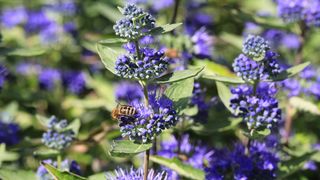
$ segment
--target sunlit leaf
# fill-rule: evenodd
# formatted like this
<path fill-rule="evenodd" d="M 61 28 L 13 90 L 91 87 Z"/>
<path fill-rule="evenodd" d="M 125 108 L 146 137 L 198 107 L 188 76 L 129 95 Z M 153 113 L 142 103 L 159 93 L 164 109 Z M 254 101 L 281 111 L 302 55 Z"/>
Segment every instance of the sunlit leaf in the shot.
<path fill-rule="evenodd" d="M 42 162 L 41 161 L 41 165 L 43 165 L 51 175 L 55 177 L 56 180 L 84 180 L 87 178 L 82 177 L 71 172 L 63 171 L 61 171 L 49 164 Z"/>
<path fill-rule="evenodd" d="M 177 23 L 175 24 L 168 24 L 160 26 L 150 30 L 150 34 L 153 35 L 158 35 L 166 33 L 171 31 L 182 25 L 182 23 Z"/>
<path fill-rule="evenodd" d="M 189 78 L 197 76 L 204 68 L 205 67 L 201 67 L 201 68 L 190 69 L 186 70 L 178 71 L 171 73 L 165 75 L 155 79 L 155 83 L 162 84 L 167 83 L 171 83 L 183 80 Z"/>
<path fill-rule="evenodd" d="M 279 74 L 279 75 L 272 79 L 272 81 L 281 81 L 289 78 L 297 74 L 305 69 L 310 63 L 311 62 L 306 62 L 301 64 L 300 64 L 287 69 L 287 70 L 284 71 Z"/>
<path fill-rule="evenodd" d="M 232 96 L 232 95 L 229 88 L 224 84 L 225 83 L 219 82 L 217 81 L 216 83 L 219 97 L 222 102 L 225 106 L 230 112 L 234 112 L 234 111 L 230 106 L 230 100 Z"/>
<path fill-rule="evenodd" d="M 35 172 L 31 171 L 15 169 L 14 170 L 10 169 L 0 169 L 0 179 L 5 180 L 34 180 L 36 179 L 36 175 Z"/>
<path fill-rule="evenodd" d="M 113 140 L 112 148 L 110 152 L 111 155 L 113 156 L 117 156 L 121 157 L 126 156 L 131 156 L 145 151 L 151 148 L 152 147 L 152 143 L 144 144 L 139 144 L 129 140 L 115 140 L 114 142 Z"/>
<path fill-rule="evenodd" d="M 289 100 L 289 104 L 293 107 L 297 109 L 302 111 L 309 112 L 316 115 L 320 115 L 320 110 L 317 105 L 312 102 L 309 101 L 299 97 L 291 97 Z"/>

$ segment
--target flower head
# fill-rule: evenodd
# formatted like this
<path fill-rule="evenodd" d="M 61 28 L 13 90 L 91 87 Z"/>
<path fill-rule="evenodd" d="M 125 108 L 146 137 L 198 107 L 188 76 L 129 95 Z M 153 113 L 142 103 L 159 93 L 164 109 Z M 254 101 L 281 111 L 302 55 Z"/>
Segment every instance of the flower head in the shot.
<path fill-rule="evenodd" d="M 68 72 L 64 72 L 62 77 L 63 79 L 63 83 L 66 87 L 71 93 L 79 94 L 83 92 L 85 90 L 86 86 L 86 80 L 85 75 L 83 72 L 79 71 L 66 71 Z"/>
<path fill-rule="evenodd" d="M 242 48 L 243 53 L 254 60 L 260 61 L 260 60 L 264 59 L 266 52 L 266 51 L 270 49 L 268 42 L 261 37 L 259 36 L 249 35 L 246 39 L 243 44 L 243 50 Z"/>
<path fill-rule="evenodd" d="M 118 84 L 117 84 L 115 92 L 115 96 L 118 101 L 124 101 L 128 103 L 135 101 L 141 101 L 143 98 L 144 97 L 143 92 L 140 85 L 136 83 L 126 82 L 128 81 L 124 81 Z"/>
<path fill-rule="evenodd" d="M 122 136 L 128 136 L 132 140 L 143 142 L 143 143 L 150 142 L 158 135 L 163 131 L 170 128 L 176 124 L 178 120 L 177 115 L 176 117 L 176 112 L 173 108 L 173 104 L 171 100 L 163 96 L 161 97 L 156 97 L 155 94 L 149 94 L 149 101 L 150 105 L 146 106 L 138 102 L 134 102 L 132 104 L 135 108 L 137 112 L 133 117 L 127 116 L 121 116 L 119 124 L 121 133 L 122 131 Z"/>
<path fill-rule="evenodd" d="M 145 36 L 151 29 L 155 27 L 155 20 L 151 15 L 135 5 L 131 4 L 127 4 L 123 9 L 122 13 L 125 17 L 117 21 L 113 28 L 116 34 L 120 36 L 121 37 L 133 40 L 139 39 L 141 37 Z"/>
<path fill-rule="evenodd" d="M 60 72 L 58 70 L 50 68 L 47 68 L 42 70 L 38 77 L 39 83 L 40 88 L 47 90 L 53 90 L 56 84 L 61 78 Z"/>
<path fill-rule="evenodd" d="M 4 9 L 1 15 L 1 21 L 4 26 L 8 28 L 11 28 L 25 21 L 26 17 L 26 11 L 24 7 L 18 6 L 19 7 L 12 8 L 8 8 Z"/>
<path fill-rule="evenodd" d="M 194 43 L 193 52 L 195 55 L 196 56 L 200 58 L 210 58 L 212 57 L 213 47 L 213 37 L 209 35 L 204 27 L 203 27 L 196 31 L 195 34 L 191 37 L 191 41 Z"/>
<path fill-rule="evenodd" d="M 70 129 L 67 129 L 67 121 L 65 120 L 58 121 L 58 119 L 54 116 L 52 116 L 49 120 L 47 127 L 48 127 L 48 131 L 43 134 L 42 138 L 42 142 L 47 146 L 50 148 L 54 149 L 61 150 L 71 145 L 72 141 L 74 140 L 75 136 L 74 132 Z"/>
<path fill-rule="evenodd" d="M 281 110 L 278 106 L 278 101 L 273 97 L 276 92 L 273 84 L 270 85 L 265 83 L 261 83 L 254 94 L 253 88 L 246 85 L 241 85 L 237 87 L 231 89 L 232 97 L 230 101 L 231 102 L 230 106 L 238 116 L 242 117 L 244 121 L 247 125 L 249 129 L 266 128 L 270 128 L 276 125 L 281 119 Z"/>
<path fill-rule="evenodd" d="M 12 122 L 8 122 L 1 120 L 0 121 L 0 144 L 3 143 L 5 143 L 7 145 L 13 145 L 18 143 L 20 139 L 18 134 L 19 134 L 20 129 L 18 125 L 18 124 Z"/>
<path fill-rule="evenodd" d="M 139 180 L 143 179 L 143 174 L 144 176 L 143 169 L 141 168 L 136 170 L 132 168 L 129 170 L 124 170 L 120 168 L 117 168 L 114 173 L 108 173 L 106 174 L 106 178 L 109 180 Z M 168 179 L 165 171 L 164 171 L 157 173 L 152 169 L 148 171 L 148 180 L 166 180 Z"/>
<path fill-rule="evenodd" d="M 133 54 L 123 55 L 119 56 L 116 62 L 115 71 L 116 69 L 116 74 L 124 78 L 148 79 L 152 79 L 158 77 L 164 72 L 166 71 L 168 66 L 168 62 L 167 58 L 164 57 L 164 52 L 145 47 L 140 49 L 140 58 L 136 57 L 138 56 Z M 129 51 L 130 54 L 133 51 Z"/>
<path fill-rule="evenodd" d="M 278 12 L 279 16 L 284 20 L 282 21 L 289 23 L 296 22 L 303 19 L 304 17 L 304 10 L 305 4 L 304 6 L 305 1 L 303 0 L 277 0 L 278 6 Z"/>

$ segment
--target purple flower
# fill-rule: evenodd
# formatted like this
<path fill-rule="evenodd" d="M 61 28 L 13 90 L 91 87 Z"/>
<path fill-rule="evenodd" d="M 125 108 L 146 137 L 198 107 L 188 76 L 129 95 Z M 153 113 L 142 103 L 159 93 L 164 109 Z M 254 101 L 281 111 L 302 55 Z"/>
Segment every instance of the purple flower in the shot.
<path fill-rule="evenodd" d="M 205 167 L 206 162 L 210 162 L 213 151 L 210 151 L 207 147 L 202 145 L 198 142 L 194 144 L 192 144 L 190 140 L 189 135 L 183 135 L 181 138 L 181 143 L 179 143 L 177 139 L 173 137 L 171 137 L 171 139 L 164 141 L 161 144 L 161 149 L 156 153 L 159 155 L 163 157 L 169 158 L 171 159 L 176 157 L 188 164 L 196 168 L 204 169 Z M 170 169 L 164 168 L 168 173 L 170 179 L 178 179 L 178 174 Z M 180 149 L 180 151 L 177 150 Z"/>
<path fill-rule="evenodd" d="M 305 1 L 303 0 L 277 0 L 278 6 L 278 13 L 281 18 L 286 22 L 289 23 L 296 22 L 303 19 L 304 17 L 304 13 Z"/>
<path fill-rule="evenodd" d="M 139 180 L 143 179 L 144 173 L 142 168 L 140 168 L 136 170 L 132 168 L 129 170 L 124 170 L 121 168 L 117 168 L 114 173 L 108 173 L 106 174 L 106 178 L 109 180 Z M 167 176 L 165 171 L 160 172 L 158 173 L 156 172 L 152 169 L 151 168 L 148 172 L 148 180 L 168 180 Z"/>
<path fill-rule="evenodd" d="M 135 83 L 127 82 L 128 81 L 124 81 L 118 84 L 117 85 L 115 91 L 115 96 L 117 101 L 124 101 L 128 103 L 135 101 L 139 102 L 144 98 L 144 94 L 143 93 L 142 88 L 139 84 Z"/>
<path fill-rule="evenodd" d="M 75 94 L 79 94 L 83 92 L 85 90 L 86 86 L 86 80 L 85 75 L 83 72 L 79 71 L 68 71 L 63 73 L 63 83 L 65 87 L 66 87 L 68 91 Z"/>
<path fill-rule="evenodd" d="M 36 10 L 38 11 L 28 11 L 27 14 L 27 21 L 25 25 L 25 28 L 27 32 L 32 33 L 38 32 L 42 30 L 47 28 L 52 22 L 47 16 L 44 11 L 40 10 Z"/>
<path fill-rule="evenodd" d="M 49 23 L 46 27 L 42 28 L 39 35 L 40 35 L 41 42 L 44 44 L 49 44 L 58 42 L 59 38 L 58 34 L 60 29 L 58 28 L 60 28 L 56 22 L 53 22 L 53 21 Z"/>
<path fill-rule="evenodd" d="M 299 37 L 295 34 L 285 34 L 283 38 L 282 37 L 282 42 L 283 46 L 289 49 L 298 49 L 300 46 L 300 42 Z"/>
<path fill-rule="evenodd" d="M 36 75 L 40 73 L 42 68 L 41 65 L 27 62 L 22 62 L 24 63 L 20 63 L 16 66 L 16 70 L 17 74 L 24 75 Z"/>
<path fill-rule="evenodd" d="M 14 145 L 18 143 L 20 139 L 18 134 L 19 134 L 20 129 L 18 125 L 14 123 L 10 122 L 6 122 L 2 120 L 0 120 L 0 144 L 3 143 L 5 143 L 7 145 Z"/>
<path fill-rule="evenodd" d="M 207 58 L 211 59 L 212 58 L 213 46 L 213 37 L 209 35 L 204 27 L 203 27 L 196 31 L 195 34 L 191 37 L 191 41 L 192 41 L 194 45 L 193 48 L 193 52 L 195 56 L 200 58 L 202 59 Z"/>
<path fill-rule="evenodd" d="M 195 33 L 199 28 L 203 27 L 210 28 L 213 24 L 213 18 L 211 15 L 201 12 L 190 12 L 192 13 L 188 14 L 185 20 L 185 27 L 187 34 L 191 35 Z"/>
<path fill-rule="evenodd" d="M 38 78 L 40 88 L 47 90 L 51 90 L 55 88 L 55 86 L 60 79 L 61 79 L 61 75 L 59 71 L 55 69 L 49 68 L 45 68 L 47 69 L 43 69 L 39 75 Z"/>
<path fill-rule="evenodd" d="M 11 28 L 19 24 L 20 24 L 26 20 L 26 12 L 24 7 L 20 6 L 13 8 L 8 8 L 4 9 L 1 15 L 1 21 L 4 26 L 8 28 Z"/>
<path fill-rule="evenodd" d="M 152 9 L 156 11 L 161 11 L 159 10 L 165 9 L 172 6 L 174 4 L 174 0 L 156 0 L 158 1 L 153 1 L 152 5 Z"/>
<path fill-rule="evenodd" d="M 5 82 L 6 76 L 7 78 L 8 73 L 7 69 L 2 65 L 0 65 L 0 90 L 2 88 Z"/>

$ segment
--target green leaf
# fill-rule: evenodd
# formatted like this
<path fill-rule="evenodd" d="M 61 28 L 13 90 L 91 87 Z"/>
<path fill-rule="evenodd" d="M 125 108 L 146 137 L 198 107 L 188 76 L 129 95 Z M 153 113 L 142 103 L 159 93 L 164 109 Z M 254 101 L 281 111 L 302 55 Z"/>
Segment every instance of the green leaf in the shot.
<path fill-rule="evenodd" d="M 71 172 L 63 171 L 61 171 L 51 165 L 44 162 L 41 162 L 41 166 L 42 164 L 53 177 L 57 180 L 84 180 L 87 178 L 82 177 Z"/>
<path fill-rule="evenodd" d="M 226 83 L 237 84 L 242 84 L 246 83 L 245 81 L 238 77 L 229 77 L 218 75 L 202 75 L 202 78 L 207 79 L 213 80 Z"/>
<path fill-rule="evenodd" d="M 34 47 L 36 48 L 24 48 L 16 49 L 9 51 L 7 55 L 12 56 L 21 56 L 25 57 L 38 56 L 43 54 L 47 51 L 43 48 L 39 47 Z"/>
<path fill-rule="evenodd" d="M 251 132 L 245 131 L 242 132 L 243 134 L 249 138 L 254 139 L 262 139 L 269 135 L 271 132 L 271 130 L 267 128 L 266 128 L 262 130 L 252 130 Z"/>
<path fill-rule="evenodd" d="M 31 171 L 15 169 L 14 170 L 8 169 L 0 169 L 0 179 L 5 180 L 33 180 L 37 179 L 35 173 Z"/>
<path fill-rule="evenodd" d="M 150 30 L 150 34 L 153 35 L 158 35 L 166 33 L 171 31 L 182 25 L 182 23 L 176 23 L 174 24 L 168 24 L 156 27 Z"/>
<path fill-rule="evenodd" d="M 42 126 L 48 127 L 47 126 L 49 122 L 49 118 L 46 117 L 38 114 L 36 114 L 36 118 Z"/>
<path fill-rule="evenodd" d="M 174 104 L 174 108 L 178 113 L 187 107 L 191 96 L 192 96 L 193 87 L 194 83 L 194 79 L 193 78 L 190 78 L 180 81 L 174 83 L 167 88 L 164 93 L 168 98 L 172 100 Z"/>
<path fill-rule="evenodd" d="M 311 62 L 307 62 L 300 64 L 293 67 L 289 68 L 286 70 L 280 73 L 279 75 L 272 79 L 272 81 L 282 81 L 295 75 L 305 69 L 310 63 Z"/>
<path fill-rule="evenodd" d="M 177 172 L 178 174 L 187 178 L 198 180 L 202 180 L 205 179 L 205 174 L 202 170 L 195 168 L 190 165 L 186 164 L 182 162 L 178 159 L 176 158 L 170 159 L 159 156 L 151 156 L 150 159 L 152 161 L 159 164 L 167 167 Z"/>
<path fill-rule="evenodd" d="M 222 132 L 234 129 L 236 126 L 242 122 L 242 119 L 240 118 L 228 118 L 227 120 L 225 119 L 220 118 L 217 118 L 210 120 L 205 124 L 197 124 L 193 126 L 192 125 L 192 130 L 196 132 L 197 134 L 206 135 L 210 134 L 214 132 Z"/>
<path fill-rule="evenodd" d="M 229 77 L 238 77 L 232 72 L 231 72 L 229 68 L 225 66 L 214 62 L 209 60 L 201 60 L 195 59 L 195 65 L 200 67 L 205 66 L 204 73 L 205 74 L 213 75 L 217 75 Z"/>
<path fill-rule="evenodd" d="M 281 162 L 279 166 L 278 175 L 278 179 L 288 179 L 288 175 L 289 176 L 300 170 L 305 163 L 310 160 L 312 156 L 317 152 L 315 151 L 311 152 L 309 152 L 304 154 L 304 155 L 296 157 L 292 157 L 291 159 L 284 161 Z"/>
<path fill-rule="evenodd" d="M 232 34 L 226 33 L 224 33 L 220 35 L 220 38 L 224 41 L 230 44 L 239 49 L 242 49 L 242 38 L 238 36 L 236 36 Z"/>
<path fill-rule="evenodd" d="M 320 115 L 320 111 L 317 105 L 312 102 L 309 101 L 299 97 L 291 97 L 289 100 L 289 104 L 293 107 L 297 109 L 302 111 L 309 112 L 316 115 Z"/>
<path fill-rule="evenodd" d="M 94 5 L 95 10 L 100 14 L 105 17 L 109 19 L 110 21 L 115 22 L 122 16 L 122 14 L 114 8 L 109 5 L 106 3 L 101 3 L 99 2 Z"/>
<path fill-rule="evenodd" d="M 59 154 L 61 153 L 57 150 L 51 149 L 40 149 L 33 152 L 33 154 L 34 156 L 39 157 L 47 158 L 51 157 L 55 157 Z"/>
<path fill-rule="evenodd" d="M 88 177 L 88 180 L 106 180 L 106 173 L 97 173 L 99 174 L 95 174 Z"/>
<path fill-rule="evenodd" d="M 144 144 L 139 144 L 129 140 L 115 140 L 114 142 L 113 140 L 112 148 L 110 152 L 111 155 L 113 156 L 120 157 L 134 155 L 145 151 L 151 148 L 152 147 L 152 143 Z"/>
<path fill-rule="evenodd" d="M 234 111 L 230 106 L 230 100 L 232 96 L 232 95 L 229 88 L 224 84 L 225 83 L 219 82 L 217 80 L 216 85 L 217 85 L 218 95 L 220 99 L 225 106 L 230 112 L 234 113 Z"/>
<path fill-rule="evenodd" d="M 178 71 L 171 73 L 165 75 L 155 79 L 154 81 L 159 84 L 170 83 L 180 81 L 189 78 L 197 76 L 204 68 L 205 67 L 201 67 L 201 68 L 190 69 L 181 71 Z"/>
<path fill-rule="evenodd" d="M 0 144 L 0 168 L 2 164 L 2 162 L 7 161 L 14 161 L 18 159 L 19 158 L 19 154 L 11 152 L 6 151 L 6 146 L 3 142 L 3 144 Z"/>
<path fill-rule="evenodd" d="M 79 119 L 76 119 L 70 123 L 66 128 L 66 130 L 72 130 L 75 134 L 76 137 L 78 135 L 81 124 L 81 123 Z"/>
<path fill-rule="evenodd" d="M 97 43 L 96 47 L 97 49 L 97 51 L 100 57 L 102 62 L 106 68 L 107 69 L 114 74 L 115 74 L 115 63 L 119 55 L 124 54 L 124 50 L 119 48 L 119 49 L 112 48 L 112 46 L 117 46 L 118 42 L 119 43 L 123 41 L 120 39 L 110 39 L 108 40 L 104 40 L 100 42 L 102 43 Z"/>
<path fill-rule="evenodd" d="M 187 116 L 195 116 L 199 111 L 198 107 L 196 106 L 191 106 L 193 107 L 188 107 L 181 110 L 179 114 L 182 115 L 183 114 Z"/>

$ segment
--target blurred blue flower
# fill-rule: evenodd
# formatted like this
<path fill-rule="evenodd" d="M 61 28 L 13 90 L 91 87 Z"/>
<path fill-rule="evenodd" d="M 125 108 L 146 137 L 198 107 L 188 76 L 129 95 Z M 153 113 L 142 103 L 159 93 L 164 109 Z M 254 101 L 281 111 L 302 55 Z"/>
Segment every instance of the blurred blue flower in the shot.
<path fill-rule="evenodd" d="M 1 21 L 4 26 L 8 28 L 11 28 L 19 24 L 23 23 L 26 19 L 27 16 L 25 8 L 21 6 L 17 6 L 19 7 L 9 8 L 5 8 L 1 14 Z"/>
<path fill-rule="evenodd" d="M 67 159 L 66 159 L 61 162 L 61 168 L 60 170 L 74 173 L 78 175 L 80 175 L 81 174 L 80 169 L 80 167 L 77 162 L 73 160 L 71 161 Z M 55 178 L 47 171 L 45 167 L 41 165 L 41 166 L 38 167 L 36 175 L 37 176 L 37 180 L 54 180 Z M 46 159 L 48 160 L 43 160 L 44 163 L 47 163 L 57 168 L 57 162 L 50 159 Z"/>
<path fill-rule="evenodd" d="M 14 145 L 18 143 L 20 139 L 18 134 L 19 134 L 20 129 L 18 125 L 18 124 L 11 122 L 6 122 L 0 119 L 0 144 L 3 143 L 5 143 L 7 145 Z"/>
<path fill-rule="evenodd" d="M 83 92 L 85 90 L 86 86 L 86 80 L 85 75 L 83 72 L 79 71 L 65 71 L 67 72 L 63 72 L 62 77 L 64 86 L 66 87 L 68 91 L 75 94 L 79 94 Z"/>
<path fill-rule="evenodd" d="M 22 75 L 36 75 L 40 73 L 42 68 L 41 65 L 27 62 L 23 62 L 16 65 L 16 70 L 17 74 Z"/>
<path fill-rule="evenodd" d="M 168 140 L 162 142 L 161 144 L 161 148 L 157 153 L 157 155 L 167 158 L 178 158 L 182 161 L 196 168 L 203 169 L 204 169 L 206 163 L 211 161 L 211 157 L 214 151 L 210 151 L 206 146 L 204 146 L 199 142 L 192 144 L 190 141 L 189 135 L 183 135 L 181 138 L 181 142 L 178 142 L 177 138 L 172 137 Z M 179 178 L 178 174 L 170 169 L 166 168 L 163 168 L 168 172 L 169 178 L 170 179 L 179 179 Z M 180 152 L 178 150 L 179 148 Z"/>
<path fill-rule="evenodd" d="M 173 6 L 175 1 L 173 0 L 156 0 L 158 1 L 153 1 L 152 5 L 152 9 L 156 11 L 160 11 L 160 10 L 168 8 L 172 6 Z"/>
<path fill-rule="evenodd" d="M 126 81 L 123 81 L 116 85 L 115 92 L 115 96 L 117 101 L 123 101 L 129 103 L 134 101 L 141 102 L 139 101 L 143 100 L 144 96 L 142 89 L 142 88 L 139 84 Z"/>
<path fill-rule="evenodd" d="M 8 71 L 6 67 L 2 65 L 0 65 L 0 90 L 2 88 L 5 82 L 5 80 L 8 74 Z"/>
<path fill-rule="evenodd" d="M 277 0 L 278 6 L 278 13 L 281 18 L 286 22 L 289 23 L 296 22 L 303 19 L 304 15 L 304 2 L 300 0 Z"/>
<path fill-rule="evenodd" d="M 27 32 L 32 33 L 36 33 L 47 28 L 52 22 L 48 17 L 44 11 L 42 10 L 35 10 L 31 11 L 28 11 L 27 14 L 27 21 L 25 25 L 25 28 Z"/>
<path fill-rule="evenodd" d="M 117 168 L 114 173 L 107 173 L 106 175 L 106 179 L 109 180 L 139 180 L 143 179 L 143 177 L 144 173 L 142 168 L 136 170 L 132 168 L 129 170 L 124 170 L 121 168 Z M 153 170 L 154 169 L 149 169 L 148 174 L 148 180 L 168 180 L 167 176 L 165 171 L 160 172 L 158 173 Z"/>
<path fill-rule="evenodd" d="M 213 19 L 212 15 L 207 14 L 203 12 L 192 12 L 191 10 L 191 12 L 187 14 L 187 16 L 185 20 L 185 29 L 187 34 L 192 35 L 199 29 L 202 27 L 211 28 L 213 25 Z"/>
<path fill-rule="evenodd" d="M 52 90 L 54 89 L 57 82 L 61 80 L 61 75 L 59 71 L 55 69 L 49 68 L 44 68 L 46 69 L 42 69 L 42 70 L 38 77 L 39 84 L 40 88 L 47 90 Z"/>
<path fill-rule="evenodd" d="M 201 28 L 195 32 L 195 33 L 191 38 L 192 43 L 193 41 L 193 52 L 195 56 L 200 58 L 202 59 L 206 58 L 210 59 L 212 58 L 213 48 L 213 43 L 214 41 L 212 36 L 210 36 L 206 30 L 207 29 L 203 27 Z"/>
<path fill-rule="evenodd" d="M 59 120 L 54 116 L 52 116 L 49 120 L 48 124 L 47 125 L 48 129 L 47 132 L 44 133 L 42 137 L 42 142 L 48 147 L 52 149 L 62 150 L 63 149 L 71 145 L 72 141 L 74 140 L 75 136 L 74 132 L 70 129 L 66 129 L 67 125 L 68 125 L 66 120 L 57 121 Z"/>
<path fill-rule="evenodd" d="M 40 34 L 40 39 L 43 44 L 47 44 L 56 43 L 59 41 L 59 35 L 60 28 L 58 24 L 56 22 L 52 21 L 46 27 L 42 29 L 41 30 L 39 36 Z"/>

